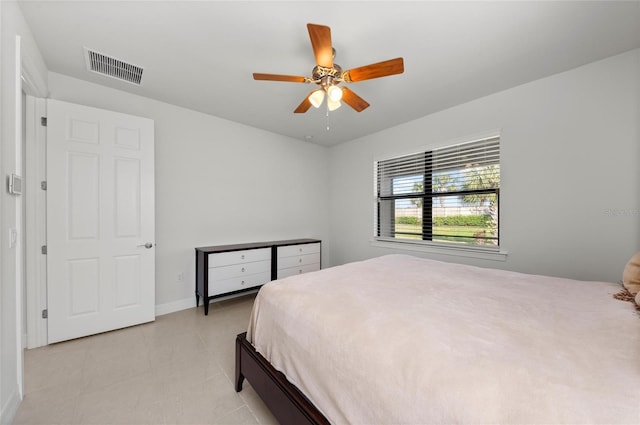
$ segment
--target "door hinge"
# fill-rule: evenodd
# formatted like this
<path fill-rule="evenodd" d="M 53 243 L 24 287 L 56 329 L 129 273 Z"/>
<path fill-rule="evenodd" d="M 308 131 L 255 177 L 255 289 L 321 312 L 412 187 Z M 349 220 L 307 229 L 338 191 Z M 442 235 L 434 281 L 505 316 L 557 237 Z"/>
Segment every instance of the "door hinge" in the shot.
<path fill-rule="evenodd" d="M 47 117 L 41 117 L 41 126 L 47 126 Z"/>
<path fill-rule="evenodd" d="M 42 312 L 42 317 L 43 319 L 47 319 L 48 317 L 48 311 L 47 309 L 43 309 Z"/>
<path fill-rule="evenodd" d="M 41 253 L 44 255 L 48 254 L 47 253 L 47 247 L 48 246 L 45 245 L 41 246 Z"/>
<path fill-rule="evenodd" d="M 47 189 L 47 182 L 45 181 L 41 181 L 40 187 L 41 185 L 41 190 L 42 190 L 46 191 Z"/>

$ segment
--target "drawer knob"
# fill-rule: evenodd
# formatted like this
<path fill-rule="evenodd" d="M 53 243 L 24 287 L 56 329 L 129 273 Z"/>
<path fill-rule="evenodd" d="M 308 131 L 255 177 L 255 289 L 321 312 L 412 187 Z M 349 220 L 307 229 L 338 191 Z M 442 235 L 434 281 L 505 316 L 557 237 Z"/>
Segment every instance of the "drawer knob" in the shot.
<path fill-rule="evenodd" d="M 302 270 L 299 270 L 299 274 L 302 274 Z"/>
<path fill-rule="evenodd" d="M 241 259 L 245 259 L 245 255 L 243 255 L 245 254 L 241 255 Z"/>
<path fill-rule="evenodd" d="M 244 285 L 245 283 L 244 279 L 242 282 L 241 280 L 241 285 Z"/>
<path fill-rule="evenodd" d="M 302 263 L 302 258 L 300 258 L 299 261 L 299 263 Z"/>
<path fill-rule="evenodd" d="M 301 248 L 299 248 L 299 252 L 302 252 L 303 249 Z"/>
<path fill-rule="evenodd" d="M 245 268 L 244 267 L 240 270 L 243 272 L 245 272 Z"/>

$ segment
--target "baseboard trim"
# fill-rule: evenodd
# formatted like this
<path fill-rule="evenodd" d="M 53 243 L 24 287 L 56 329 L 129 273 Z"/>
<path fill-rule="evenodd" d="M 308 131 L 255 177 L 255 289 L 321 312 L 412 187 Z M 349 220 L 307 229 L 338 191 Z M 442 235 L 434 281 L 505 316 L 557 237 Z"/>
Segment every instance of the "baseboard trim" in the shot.
<path fill-rule="evenodd" d="M 174 301 L 167 303 L 156 305 L 155 310 L 156 316 L 160 316 L 195 307 L 196 303 L 195 297 L 190 297 L 185 299 Z"/>
<path fill-rule="evenodd" d="M 195 297 L 191 297 L 185 299 L 174 301 L 167 303 L 156 305 L 155 310 L 155 315 L 158 316 L 164 315 L 180 311 L 187 309 L 196 307 L 196 302 Z M 251 290 L 237 294 L 233 294 L 216 298 L 209 301 L 211 303 L 223 301 L 245 295 L 257 293 L 259 289 L 257 287 L 255 290 Z M 203 300 L 201 300 L 200 305 L 203 305 Z"/>
<path fill-rule="evenodd" d="M 17 387 L 16 389 L 3 406 L 0 412 L 0 424 L 5 425 L 10 425 L 14 420 L 21 402 L 20 396 L 19 395 Z"/>

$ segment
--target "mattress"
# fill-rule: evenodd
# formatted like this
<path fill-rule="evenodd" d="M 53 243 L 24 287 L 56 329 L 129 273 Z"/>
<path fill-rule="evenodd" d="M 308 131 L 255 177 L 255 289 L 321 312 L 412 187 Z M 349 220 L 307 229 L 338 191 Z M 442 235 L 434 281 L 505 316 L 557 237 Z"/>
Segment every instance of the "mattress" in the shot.
<path fill-rule="evenodd" d="M 617 283 L 589 282 L 525 274 L 436 261 L 404 255 L 390 255 L 269 282 L 258 292 L 246 336 L 260 354 L 287 376 L 333 424 L 399 424 L 510 423 L 529 424 L 640 423 L 640 319 L 632 304 L 613 299 L 612 295 L 621 289 Z"/>

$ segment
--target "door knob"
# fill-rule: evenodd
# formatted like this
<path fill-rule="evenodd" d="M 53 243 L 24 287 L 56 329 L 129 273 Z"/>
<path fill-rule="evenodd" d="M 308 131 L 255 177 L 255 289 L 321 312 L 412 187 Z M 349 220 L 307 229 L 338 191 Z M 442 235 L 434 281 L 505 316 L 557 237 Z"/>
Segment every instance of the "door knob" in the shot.
<path fill-rule="evenodd" d="M 138 247 L 146 247 L 144 248 L 149 249 L 153 247 L 153 244 L 149 242 L 147 243 L 146 243 L 142 245 L 138 245 Z"/>

